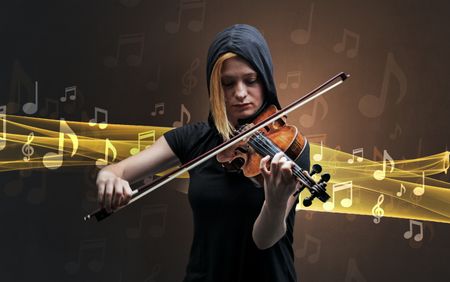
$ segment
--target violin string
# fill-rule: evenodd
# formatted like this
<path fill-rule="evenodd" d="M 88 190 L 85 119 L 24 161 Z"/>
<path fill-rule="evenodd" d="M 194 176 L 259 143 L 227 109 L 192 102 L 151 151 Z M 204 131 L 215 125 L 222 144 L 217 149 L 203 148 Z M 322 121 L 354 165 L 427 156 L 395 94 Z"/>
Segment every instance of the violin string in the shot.
<path fill-rule="evenodd" d="M 272 158 L 277 152 L 282 151 L 270 142 L 269 142 L 265 136 L 263 136 L 261 132 L 258 132 L 253 135 L 250 138 L 251 141 L 255 141 L 252 143 L 257 146 L 262 151 L 264 151 L 264 154 L 269 154 Z M 293 161 L 294 164 L 293 170 L 293 174 L 304 181 L 306 183 L 310 185 L 311 185 L 310 179 L 305 176 L 302 172 L 300 167 Z M 292 161 L 285 153 L 284 157 L 291 161 Z"/>

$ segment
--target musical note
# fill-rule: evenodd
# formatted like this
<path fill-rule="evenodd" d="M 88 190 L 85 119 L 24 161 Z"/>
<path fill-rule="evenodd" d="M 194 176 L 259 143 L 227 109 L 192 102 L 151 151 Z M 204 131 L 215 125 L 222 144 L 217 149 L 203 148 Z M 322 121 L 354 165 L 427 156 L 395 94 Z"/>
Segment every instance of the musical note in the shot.
<path fill-rule="evenodd" d="M 417 242 L 421 241 L 423 238 L 423 223 L 415 220 L 410 219 L 409 222 L 409 230 L 404 233 L 404 237 L 405 239 L 409 239 L 412 238 L 413 232 L 413 225 L 419 226 L 419 228 L 420 232 L 414 236 L 414 240 Z"/>
<path fill-rule="evenodd" d="M 145 34 L 143 33 L 137 33 L 135 34 L 130 34 L 120 35 L 118 40 L 117 49 L 115 57 L 109 56 L 104 59 L 104 65 L 108 67 L 114 67 L 118 65 L 119 57 L 122 50 L 124 46 L 129 46 L 138 45 L 139 51 L 134 54 L 129 54 L 126 59 L 127 64 L 130 66 L 136 66 L 140 65 L 142 61 L 144 48 Z"/>
<path fill-rule="evenodd" d="M 178 11 L 178 18 L 176 22 L 167 22 L 165 25 L 165 30 L 169 33 L 173 34 L 178 32 L 180 27 L 181 20 L 181 16 L 184 11 L 197 9 L 201 9 L 201 20 L 191 20 L 188 24 L 188 29 L 194 32 L 199 32 L 203 28 L 205 16 L 205 1 L 203 0 L 197 1 L 199 0 L 180 0 Z"/>
<path fill-rule="evenodd" d="M 351 196 L 347 198 L 343 198 L 341 201 L 341 206 L 347 208 L 351 206 L 353 202 L 353 192 L 352 181 L 345 181 L 347 182 L 342 182 L 334 184 L 333 183 L 332 192 L 332 196 L 333 200 L 331 201 L 326 202 L 323 204 L 323 208 L 328 211 L 330 211 L 334 209 L 335 205 L 335 193 L 340 191 L 349 190 Z"/>
<path fill-rule="evenodd" d="M 362 153 L 361 154 L 361 156 L 358 156 L 356 160 L 358 161 L 356 162 L 362 162 L 363 160 L 363 150 L 364 152 L 363 148 L 356 148 L 358 149 L 353 149 L 352 154 L 352 159 L 348 159 L 347 161 L 349 164 L 353 164 L 354 163 L 355 155 L 356 154 Z"/>
<path fill-rule="evenodd" d="M 313 159 L 316 161 L 321 161 L 323 157 L 323 143 L 324 142 L 320 141 L 320 154 L 315 154 L 313 155 Z"/>
<path fill-rule="evenodd" d="M 96 160 L 96 165 L 98 168 L 102 168 L 102 167 L 107 165 L 108 163 L 108 155 L 109 149 L 112 151 L 113 155 L 113 157 L 111 161 L 112 162 L 116 159 L 117 155 L 117 150 L 108 138 L 106 138 L 105 143 L 105 145 L 104 158 L 100 158 Z"/>
<path fill-rule="evenodd" d="M 382 207 L 381 209 L 381 204 L 383 203 L 384 199 L 384 195 L 382 194 L 381 193 L 377 200 L 377 204 L 372 208 L 372 215 L 375 217 L 373 221 L 374 221 L 375 225 L 376 224 L 380 223 L 380 218 L 384 216 L 384 211 Z"/>
<path fill-rule="evenodd" d="M 128 228 L 127 231 L 127 237 L 131 239 L 135 239 L 140 237 L 143 229 L 143 222 L 149 222 L 149 218 L 156 218 L 156 224 L 154 220 L 147 229 L 148 234 L 155 238 L 163 236 L 165 230 L 167 209 L 167 205 L 153 205 L 151 206 L 144 206 L 141 210 L 141 214 L 138 227 Z"/>
<path fill-rule="evenodd" d="M 145 282 L 154 282 L 156 281 L 155 278 L 160 272 L 161 270 L 161 265 L 159 264 L 155 264 L 153 268 L 152 267 L 152 272 L 150 274 L 144 281 Z"/>
<path fill-rule="evenodd" d="M 397 122 L 394 130 L 394 133 L 392 133 L 389 135 L 390 139 L 395 140 L 402 132 L 402 130 L 399 124 Z"/>
<path fill-rule="evenodd" d="M 33 82 L 29 76 L 24 70 L 18 61 L 15 61 L 13 65 L 13 69 L 11 77 L 10 92 L 10 97 L 9 101 L 7 105 L 9 114 L 18 113 L 21 101 L 22 89 L 26 90 L 28 97 L 33 97 L 33 92 L 36 93 L 36 86 Z M 33 108 L 28 109 L 28 105 L 26 110 L 33 110 Z M 14 101 L 17 100 L 17 102 Z"/>
<path fill-rule="evenodd" d="M 62 166 L 63 160 L 64 137 L 66 133 L 71 140 L 73 146 L 71 156 L 72 157 L 74 156 L 78 148 L 78 137 L 69 126 L 65 120 L 62 117 L 60 120 L 59 139 L 58 137 L 59 142 L 58 147 L 58 153 L 50 152 L 45 154 L 43 158 L 43 165 L 49 169 L 56 169 Z"/>
<path fill-rule="evenodd" d="M 49 112 L 50 104 L 53 104 L 55 107 L 55 111 L 50 113 L 49 116 L 50 118 L 55 119 L 59 117 L 59 104 L 57 100 L 46 98 L 46 100 L 45 107 L 40 110 L 39 114 L 41 117 L 46 116 Z"/>
<path fill-rule="evenodd" d="M 161 68 L 159 64 L 156 75 L 156 79 L 148 82 L 146 85 L 146 88 L 150 91 L 154 91 L 158 89 L 158 87 L 160 79 L 160 74 Z"/>
<path fill-rule="evenodd" d="M 62 102 L 66 102 L 67 100 L 67 94 L 71 93 L 70 94 L 69 99 L 72 101 L 76 100 L 77 91 L 77 87 L 75 86 L 69 86 L 71 87 L 66 87 L 65 90 L 64 96 L 60 97 L 60 101 Z"/>
<path fill-rule="evenodd" d="M 367 280 L 365 279 L 360 271 L 357 266 L 356 261 L 354 258 L 350 258 L 348 263 L 347 274 L 346 272 L 345 282 L 366 282 Z"/>
<path fill-rule="evenodd" d="M 2 105 L 1 107 L 0 105 L 0 117 L 2 125 L 2 130 L 0 138 L 0 150 L 2 150 L 5 148 L 6 144 L 6 107 L 7 107 L 6 105 Z"/>
<path fill-rule="evenodd" d="M 174 127 L 180 127 L 190 122 L 190 117 L 191 119 L 190 113 L 183 104 L 181 104 L 180 121 L 174 121 L 173 124 Z M 186 115 L 188 121 L 184 122 L 184 115 Z"/>
<path fill-rule="evenodd" d="M 309 42 L 312 24 L 312 19 L 314 8 L 314 3 L 311 3 L 310 13 L 309 17 L 308 26 L 306 30 L 304 29 L 297 29 L 293 31 L 292 31 L 290 36 L 293 43 L 301 45 L 305 44 Z"/>
<path fill-rule="evenodd" d="M 103 121 L 99 123 L 99 127 L 100 129 L 104 129 L 107 128 L 108 122 L 108 112 L 106 109 L 98 108 L 100 107 L 95 107 L 95 115 L 94 119 L 89 120 L 88 124 L 91 126 L 95 126 L 98 122 L 98 116 L 97 118 L 98 113 L 100 113 L 104 114 L 105 118 L 104 121 Z"/>
<path fill-rule="evenodd" d="M 399 197 L 401 197 L 405 192 L 406 194 L 406 188 L 401 182 L 400 191 L 395 194 Z"/>
<path fill-rule="evenodd" d="M 159 115 L 163 115 L 165 110 L 165 103 L 161 102 L 163 103 L 156 103 L 155 106 L 155 110 L 151 112 L 151 116 L 156 116 L 157 112 Z"/>
<path fill-rule="evenodd" d="M 193 74 L 194 70 L 196 70 L 199 66 L 199 58 L 196 58 L 191 64 L 190 68 L 184 74 L 182 78 L 183 90 L 184 91 L 182 91 L 184 95 L 189 95 L 191 92 L 192 88 L 194 88 L 197 84 L 197 79 Z"/>
<path fill-rule="evenodd" d="M 79 251 L 77 261 L 69 262 L 65 264 L 65 268 L 66 272 L 70 274 L 74 274 L 78 272 L 80 268 L 83 258 L 86 253 L 90 252 L 96 254 L 96 257 L 90 259 L 88 263 L 88 267 L 91 271 L 96 272 L 100 272 L 104 266 L 104 262 L 105 250 L 106 244 L 105 239 L 96 239 L 94 240 L 85 240 L 80 243 Z M 98 256 L 99 252 L 101 256 Z"/>
<path fill-rule="evenodd" d="M 296 250 L 295 256 L 299 258 L 304 258 L 307 253 L 307 249 L 311 249 L 314 247 L 315 251 L 309 255 L 307 259 L 309 263 L 314 263 L 318 262 L 320 256 L 321 246 L 321 240 L 306 233 L 303 248 L 299 249 Z M 311 244 L 312 246 L 313 247 L 308 248 Z"/>
<path fill-rule="evenodd" d="M 422 175 L 422 187 L 415 187 L 413 190 L 414 195 L 418 196 L 422 196 L 423 195 L 425 191 L 425 187 L 424 183 L 425 179 L 425 173 L 423 170 Z"/>
<path fill-rule="evenodd" d="M 281 90 L 282 89 L 286 89 L 290 79 L 291 77 L 294 81 L 295 82 L 291 82 L 290 85 L 291 88 L 299 88 L 300 83 L 301 73 L 300 71 L 290 71 L 292 72 L 288 72 L 286 78 L 286 82 L 281 82 L 279 86 Z"/>
<path fill-rule="evenodd" d="M 357 56 L 359 48 L 359 40 L 360 36 L 356 33 L 346 29 L 344 29 L 344 31 L 342 41 L 336 44 L 333 49 L 336 53 L 340 53 L 346 49 L 347 43 L 347 38 L 352 39 L 354 39 L 355 43 L 353 47 L 347 49 L 346 56 L 349 58 L 353 58 Z"/>
<path fill-rule="evenodd" d="M 387 150 L 384 150 L 383 153 L 383 170 L 377 170 L 373 173 L 373 177 L 377 180 L 382 180 L 385 178 L 386 172 L 386 160 L 389 160 L 390 166 L 390 173 L 392 173 L 394 169 L 395 165 L 395 163 L 392 157 L 388 154 Z"/>
<path fill-rule="evenodd" d="M 33 102 L 29 102 L 23 105 L 23 111 L 27 114 L 33 114 L 37 112 L 38 106 L 38 83 L 39 82 L 35 81 L 35 101 Z"/>
<path fill-rule="evenodd" d="M 139 133 L 138 134 L 138 147 L 134 147 L 130 149 L 130 154 L 133 155 L 134 155 L 141 151 L 141 140 L 146 139 L 150 139 L 151 144 L 150 144 L 145 147 L 146 149 L 150 147 L 151 145 L 155 143 L 155 130 L 151 130 Z"/>
<path fill-rule="evenodd" d="M 41 203 L 45 199 L 46 189 L 47 188 L 46 181 L 46 174 L 47 173 L 43 172 L 41 174 L 41 183 L 40 187 L 36 188 L 32 188 L 29 192 L 27 196 L 28 203 L 29 202 L 33 204 L 37 204 Z"/>
<path fill-rule="evenodd" d="M 26 143 L 22 146 L 22 152 L 24 156 L 23 159 L 26 163 L 27 162 L 30 160 L 30 156 L 33 155 L 34 151 L 34 148 L 31 146 L 30 145 L 32 141 L 34 138 L 34 134 L 32 131 L 28 136 Z"/>
<path fill-rule="evenodd" d="M 132 8 L 130 7 L 135 7 L 142 1 L 140 0 L 120 0 L 120 3 L 126 7 Z"/>
<path fill-rule="evenodd" d="M 447 173 L 447 172 L 450 166 L 450 153 L 446 148 L 446 153 L 444 157 L 443 168 L 443 169 L 445 172 L 446 175 Z M 1 150 L 1 145 L 0 148 Z"/>
<path fill-rule="evenodd" d="M 396 105 L 400 102 L 406 94 L 407 86 L 407 82 L 406 77 L 403 71 L 394 59 L 394 55 L 389 51 L 387 58 L 380 94 L 378 97 L 374 95 L 365 95 L 360 99 L 358 107 L 361 113 L 367 117 L 374 118 L 380 116 L 384 109 L 386 103 L 386 99 L 388 92 L 390 82 L 391 74 L 398 80 L 400 88 L 399 89 L 399 97 L 397 98 Z"/>
<path fill-rule="evenodd" d="M 299 120 L 301 125 L 304 127 L 308 128 L 313 126 L 316 118 L 316 111 L 319 103 L 323 108 L 323 113 L 321 119 L 322 120 L 324 119 L 327 114 L 328 110 L 328 105 L 326 101 L 323 97 L 324 96 L 321 96 L 314 100 L 313 111 L 312 115 L 307 114 L 303 114 L 300 118 Z"/>

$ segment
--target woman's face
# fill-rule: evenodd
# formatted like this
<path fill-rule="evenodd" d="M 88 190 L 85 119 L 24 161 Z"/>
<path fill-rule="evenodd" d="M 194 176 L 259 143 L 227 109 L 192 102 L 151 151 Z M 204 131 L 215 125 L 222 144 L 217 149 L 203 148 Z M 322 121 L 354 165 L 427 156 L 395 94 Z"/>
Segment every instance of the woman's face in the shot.
<path fill-rule="evenodd" d="M 238 119 L 243 119 L 252 115 L 260 108 L 263 103 L 264 97 L 263 90 L 263 86 L 257 74 L 245 60 L 239 57 L 233 57 L 225 61 L 222 67 L 221 82 L 225 97 L 226 110 L 229 121 L 236 127 Z"/>

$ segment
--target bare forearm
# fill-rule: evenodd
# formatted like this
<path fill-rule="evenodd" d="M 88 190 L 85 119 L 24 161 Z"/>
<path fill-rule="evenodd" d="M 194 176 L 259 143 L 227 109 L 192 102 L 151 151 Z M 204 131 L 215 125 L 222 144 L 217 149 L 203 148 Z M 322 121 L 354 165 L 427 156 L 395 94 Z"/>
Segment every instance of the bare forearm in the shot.
<path fill-rule="evenodd" d="M 265 249 L 271 247 L 283 237 L 286 231 L 285 214 L 286 206 L 269 206 L 265 200 L 262 208 L 260 213 L 254 224 L 253 229 L 253 239 L 255 243 L 259 249 Z"/>

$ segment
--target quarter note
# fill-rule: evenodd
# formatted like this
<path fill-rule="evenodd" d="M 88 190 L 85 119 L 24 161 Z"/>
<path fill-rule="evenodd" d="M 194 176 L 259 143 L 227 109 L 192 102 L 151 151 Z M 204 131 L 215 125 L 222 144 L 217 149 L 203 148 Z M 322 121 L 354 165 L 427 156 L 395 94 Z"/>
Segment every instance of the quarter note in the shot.
<path fill-rule="evenodd" d="M 173 122 L 173 126 L 176 127 L 180 127 L 190 122 L 190 117 L 191 119 L 190 113 L 183 104 L 181 104 L 180 121 L 177 121 Z M 187 120 L 185 123 L 184 119 L 184 117 L 185 115 Z"/>
<path fill-rule="evenodd" d="M 39 113 L 40 117 L 45 116 L 49 113 L 49 117 L 53 119 L 57 119 L 59 116 L 59 104 L 57 100 L 46 98 L 45 107 L 40 109 Z M 50 105 L 54 105 L 55 110 L 54 112 L 50 112 L 49 107 L 50 109 Z"/>
<path fill-rule="evenodd" d="M 296 29 L 292 31 L 290 36 L 292 41 L 296 44 L 302 45 L 308 43 L 310 38 L 312 24 L 312 20 L 314 9 L 314 3 L 311 3 L 308 25 L 307 29 Z"/>
<path fill-rule="evenodd" d="M 141 140 L 148 139 L 150 139 L 150 144 L 145 147 L 146 149 L 150 147 L 151 145 L 155 143 L 155 130 L 151 130 L 139 133 L 138 134 L 138 147 L 134 147 L 131 149 L 130 150 L 130 154 L 133 155 L 134 155 L 141 151 Z"/>
<path fill-rule="evenodd" d="M 104 129 L 107 128 L 108 122 L 108 112 L 106 109 L 98 108 L 100 107 L 95 107 L 95 115 L 94 119 L 89 120 L 88 124 L 91 126 L 95 126 L 98 122 L 98 113 L 100 113 L 104 115 L 104 120 L 99 123 L 99 127 L 100 129 Z"/>
<path fill-rule="evenodd" d="M 0 150 L 2 150 L 5 148 L 6 144 L 6 107 L 7 107 L 6 105 L 2 105 L 1 107 L 0 105 L 0 118 L 2 125 L 2 129 L 0 139 Z"/>
<path fill-rule="evenodd" d="M 23 111 L 27 114 L 33 114 L 37 112 L 38 108 L 38 83 L 39 82 L 35 81 L 35 101 L 33 102 L 29 102 L 23 105 Z"/>
<path fill-rule="evenodd" d="M 394 169 L 395 165 L 395 163 L 392 157 L 388 154 L 387 150 L 384 150 L 383 153 L 383 170 L 377 170 L 373 173 L 373 177 L 377 180 L 382 180 L 385 178 L 386 172 L 386 166 L 387 168 L 386 160 L 389 160 L 390 166 L 390 173 L 392 173 Z"/>
<path fill-rule="evenodd" d="M 43 158 L 43 165 L 49 169 L 56 169 L 62 166 L 63 160 L 64 139 L 64 134 L 68 135 L 72 142 L 72 150 L 71 157 L 73 157 L 77 151 L 78 147 L 78 138 L 76 134 L 72 130 L 64 119 L 60 119 L 60 125 L 58 143 L 58 153 L 50 152 L 45 154 Z"/>
<path fill-rule="evenodd" d="M 425 187 L 424 183 L 425 179 L 425 173 L 423 170 L 422 175 L 422 187 L 415 187 L 413 190 L 414 195 L 418 196 L 422 196 L 423 195 L 425 191 Z"/>
<path fill-rule="evenodd" d="M 150 91 L 154 91 L 158 89 L 158 87 L 160 79 L 160 75 L 161 69 L 160 65 L 158 65 L 156 76 L 156 79 L 152 80 L 148 82 L 147 81 L 146 88 Z"/>
<path fill-rule="evenodd" d="M 323 143 L 324 142 L 320 141 L 320 152 L 319 154 L 315 154 L 313 155 L 313 159 L 316 161 L 321 161 L 323 157 Z"/>

